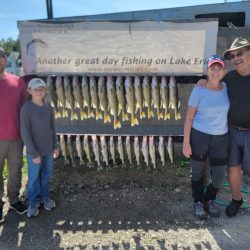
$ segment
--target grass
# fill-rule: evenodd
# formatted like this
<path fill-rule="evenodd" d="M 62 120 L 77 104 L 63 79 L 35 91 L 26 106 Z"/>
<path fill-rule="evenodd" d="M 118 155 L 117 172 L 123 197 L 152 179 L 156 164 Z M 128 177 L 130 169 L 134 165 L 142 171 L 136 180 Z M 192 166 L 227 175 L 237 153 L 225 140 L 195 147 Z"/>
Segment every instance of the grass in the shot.
<path fill-rule="evenodd" d="M 23 165 L 22 170 L 22 176 L 28 175 L 27 174 L 27 162 L 26 157 L 23 157 L 22 161 Z M 3 172 L 3 178 L 5 181 L 8 177 L 8 174 L 7 161 L 5 160 Z"/>

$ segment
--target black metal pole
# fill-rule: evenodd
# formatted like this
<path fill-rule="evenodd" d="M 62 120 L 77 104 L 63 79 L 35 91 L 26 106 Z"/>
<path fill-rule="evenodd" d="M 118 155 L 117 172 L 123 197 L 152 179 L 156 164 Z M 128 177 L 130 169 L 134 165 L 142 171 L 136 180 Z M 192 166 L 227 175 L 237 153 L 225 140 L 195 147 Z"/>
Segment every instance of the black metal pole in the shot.
<path fill-rule="evenodd" d="M 52 19 L 53 17 L 53 11 L 52 0 L 46 0 L 47 13 L 47 17 L 48 19 Z"/>

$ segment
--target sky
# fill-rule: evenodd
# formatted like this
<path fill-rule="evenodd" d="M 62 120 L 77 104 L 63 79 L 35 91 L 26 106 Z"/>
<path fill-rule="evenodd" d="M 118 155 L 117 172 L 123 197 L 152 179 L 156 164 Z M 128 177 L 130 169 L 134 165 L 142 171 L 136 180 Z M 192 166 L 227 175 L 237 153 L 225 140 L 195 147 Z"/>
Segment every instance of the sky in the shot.
<path fill-rule="evenodd" d="M 81 16 L 108 13 L 122 12 L 142 10 L 157 9 L 178 7 L 187 6 L 208 4 L 230 2 L 236 2 L 237 0 L 171 0 L 52 0 L 53 10 L 53 17 L 58 17 Z M 0 39 L 4 39 L 11 38 L 16 39 L 18 35 L 17 21 L 41 19 L 46 19 L 47 17 L 46 0 L 1 0 L 0 17 Z"/>

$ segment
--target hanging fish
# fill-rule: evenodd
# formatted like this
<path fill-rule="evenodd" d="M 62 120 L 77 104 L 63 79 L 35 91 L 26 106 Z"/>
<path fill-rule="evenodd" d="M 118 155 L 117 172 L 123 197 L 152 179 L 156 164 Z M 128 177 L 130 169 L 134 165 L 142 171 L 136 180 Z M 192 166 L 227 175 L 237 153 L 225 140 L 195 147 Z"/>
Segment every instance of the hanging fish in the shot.
<path fill-rule="evenodd" d="M 66 109 L 66 100 L 64 90 L 63 84 L 63 80 L 61 76 L 57 76 L 56 79 L 56 90 L 57 96 L 59 100 L 59 104 L 62 108 L 62 116 L 63 118 L 68 117 L 68 113 Z"/>
<path fill-rule="evenodd" d="M 141 150 L 144 158 L 144 163 L 145 161 L 147 168 L 149 165 L 149 152 L 148 145 L 147 136 L 143 136 L 142 145 L 142 146 Z"/>
<path fill-rule="evenodd" d="M 110 136 L 109 145 L 111 157 L 113 161 L 114 165 L 116 162 L 116 156 L 115 147 L 114 140 L 113 136 Z"/>
<path fill-rule="evenodd" d="M 178 96 L 178 88 L 176 84 L 176 81 L 174 76 L 172 76 L 170 77 L 169 88 L 169 99 L 170 97 L 169 102 L 169 107 L 175 110 L 175 120 L 181 119 L 181 116 L 179 112 L 180 102 Z"/>
<path fill-rule="evenodd" d="M 125 94 L 128 106 L 127 112 L 131 114 L 131 126 L 137 125 L 139 124 L 138 120 L 135 115 L 135 99 L 134 88 L 132 84 L 132 81 L 130 76 L 126 76 L 125 82 L 125 86 L 126 94 Z"/>
<path fill-rule="evenodd" d="M 69 133 L 67 136 L 67 145 L 66 143 L 67 147 L 67 150 L 69 154 L 72 164 L 73 168 L 74 167 L 76 166 L 74 160 L 74 153 L 73 144 L 71 139 L 71 135 Z"/>
<path fill-rule="evenodd" d="M 130 136 L 126 136 L 126 150 L 128 159 L 131 165 L 132 165 L 132 150 L 130 140 Z"/>
<path fill-rule="evenodd" d="M 161 103 L 161 108 L 163 108 L 165 112 L 164 116 L 164 120 L 170 119 L 170 114 L 168 109 L 169 107 L 169 91 L 166 77 L 164 76 L 163 75 L 161 81 L 160 85 L 160 89 Z"/>
<path fill-rule="evenodd" d="M 60 143 L 60 147 L 62 154 L 62 155 L 64 158 L 65 164 L 68 164 L 69 162 L 67 158 L 67 150 L 66 143 L 64 137 L 64 135 L 62 134 L 60 134 L 60 140 L 59 138 Z"/>
<path fill-rule="evenodd" d="M 73 76 L 72 84 L 73 86 L 73 92 L 75 103 L 75 107 L 79 108 L 80 110 L 80 119 L 82 120 L 87 118 L 87 114 L 85 112 L 83 108 L 83 98 L 81 90 L 81 88 L 79 80 L 77 76 Z"/>
<path fill-rule="evenodd" d="M 171 137 L 168 137 L 168 142 L 167 149 L 171 163 L 175 162 L 174 161 L 174 147 L 173 142 Z"/>
<path fill-rule="evenodd" d="M 57 97 L 55 85 L 54 85 L 52 76 L 48 76 L 47 78 L 47 82 L 48 90 L 51 101 L 51 106 L 54 107 L 55 113 L 55 118 L 60 118 L 61 116 L 60 111 L 59 113 L 58 102 L 58 97 Z"/>
<path fill-rule="evenodd" d="M 75 111 L 75 103 L 74 98 L 72 93 L 72 89 L 70 81 L 70 78 L 67 76 L 65 76 L 64 79 L 64 87 L 65 95 L 67 103 L 67 108 L 71 109 L 71 120 L 78 119 L 77 115 Z"/>
<path fill-rule="evenodd" d="M 104 110 L 104 123 L 111 122 L 111 120 L 110 116 L 108 112 L 108 104 L 107 93 L 106 89 L 105 78 L 102 76 L 101 76 L 98 81 L 98 95 L 100 103 L 100 108 L 103 112 Z"/>
<path fill-rule="evenodd" d="M 130 120 L 129 119 L 126 111 L 126 107 L 125 92 L 124 90 L 122 76 L 118 76 L 116 79 L 115 86 L 116 84 L 116 93 L 119 105 L 119 110 L 118 112 L 119 114 L 121 110 L 122 112 L 122 121 Z"/>
<path fill-rule="evenodd" d="M 82 145 L 80 136 L 79 133 L 76 137 L 76 146 L 77 154 L 80 160 L 80 164 L 83 165 L 84 165 L 84 162 L 82 157 L 83 153 Z"/>
<path fill-rule="evenodd" d="M 135 136 L 134 139 L 134 151 L 136 159 L 137 165 L 140 166 L 140 149 L 139 140 L 138 136 Z"/>
<path fill-rule="evenodd" d="M 109 105 L 111 109 L 111 112 L 114 117 L 114 129 L 120 128 L 121 126 L 121 124 L 119 120 L 118 119 L 118 104 L 117 100 L 115 87 L 113 79 L 111 76 L 108 76 L 107 79 L 107 92 Z"/>
<path fill-rule="evenodd" d="M 153 111 L 151 109 L 151 98 L 149 78 L 148 76 L 145 76 L 143 80 L 142 86 L 143 98 L 144 102 L 144 106 L 148 108 L 148 118 L 154 117 Z"/>
<path fill-rule="evenodd" d="M 84 107 L 87 107 L 88 113 L 88 118 L 93 118 L 94 116 L 94 114 L 91 107 L 91 102 L 90 91 L 88 81 L 86 76 L 83 76 L 82 79 L 82 81 L 81 85 L 82 89 L 83 103 Z"/>
<path fill-rule="evenodd" d="M 118 146 L 118 151 L 120 158 L 121 159 L 123 164 L 125 163 L 124 156 L 124 149 L 123 145 L 122 138 L 121 136 L 118 136 L 118 141 L 117 148 Z"/>
<path fill-rule="evenodd" d="M 152 99 L 152 105 L 157 111 L 157 116 L 158 120 L 162 119 L 163 117 L 162 113 L 160 111 L 160 91 L 159 87 L 158 80 L 157 76 L 153 76 L 152 79 L 151 87 Z"/>
<path fill-rule="evenodd" d="M 91 163 L 91 153 L 90 148 L 88 135 L 84 135 L 83 146 L 85 153 L 89 163 Z"/>
<path fill-rule="evenodd" d="M 149 154 L 151 159 L 152 165 L 153 163 L 153 168 L 156 169 L 156 152 L 154 140 L 154 136 L 150 136 L 149 139 Z"/>
<path fill-rule="evenodd" d="M 95 161 L 97 162 L 98 167 L 97 169 L 98 171 L 102 170 L 102 169 L 100 161 L 100 151 L 98 139 L 96 135 L 92 135 L 93 150 L 94 152 L 95 157 Z"/>
<path fill-rule="evenodd" d="M 100 136 L 101 147 L 101 151 L 104 161 L 105 162 L 107 167 L 109 166 L 108 159 L 108 151 L 107 147 L 106 138 L 105 136 Z"/>
<path fill-rule="evenodd" d="M 145 116 L 145 112 L 143 110 L 143 101 L 142 90 L 142 86 L 140 82 L 140 78 L 139 76 L 135 76 L 134 83 L 135 98 L 136 102 L 136 110 L 135 112 L 136 114 L 139 109 L 140 115 L 140 119 L 144 118 Z"/>
<path fill-rule="evenodd" d="M 96 120 L 102 119 L 102 115 L 99 108 L 99 104 L 98 93 L 96 84 L 96 80 L 94 76 L 90 76 L 90 91 L 91 101 L 91 105 L 94 109 L 95 107 L 96 113 Z"/>
<path fill-rule="evenodd" d="M 159 141 L 158 150 L 162 164 L 163 168 L 165 165 L 165 158 L 166 160 L 165 151 L 164 137 L 163 136 L 159 136 Z"/>

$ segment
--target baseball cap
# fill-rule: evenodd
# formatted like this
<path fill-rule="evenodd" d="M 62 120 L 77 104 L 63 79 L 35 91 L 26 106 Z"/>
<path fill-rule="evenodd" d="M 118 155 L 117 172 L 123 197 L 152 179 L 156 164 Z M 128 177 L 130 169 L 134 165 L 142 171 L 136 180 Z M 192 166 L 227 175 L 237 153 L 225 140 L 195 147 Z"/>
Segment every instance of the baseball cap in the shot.
<path fill-rule="evenodd" d="M 3 49 L 5 48 L 0 47 L 0 57 L 3 57 L 7 59 L 7 55 L 5 50 Z"/>
<path fill-rule="evenodd" d="M 216 55 L 211 55 L 213 56 L 209 57 L 207 64 L 207 66 L 208 68 L 215 63 L 219 63 L 224 69 L 225 67 L 225 61 L 224 57 Z"/>
<path fill-rule="evenodd" d="M 36 89 L 41 87 L 46 88 L 47 88 L 47 85 L 42 79 L 38 78 L 33 78 L 33 79 L 29 81 L 28 86 L 28 88 L 32 89 Z"/>

